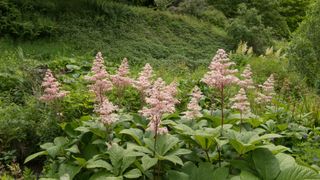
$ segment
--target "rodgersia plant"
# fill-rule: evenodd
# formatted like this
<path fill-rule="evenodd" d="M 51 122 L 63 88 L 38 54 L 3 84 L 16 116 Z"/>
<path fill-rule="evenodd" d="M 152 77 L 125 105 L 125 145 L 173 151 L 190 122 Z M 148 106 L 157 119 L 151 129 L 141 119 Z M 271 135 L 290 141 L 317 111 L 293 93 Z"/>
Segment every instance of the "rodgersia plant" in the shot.
<path fill-rule="evenodd" d="M 69 92 L 67 91 L 61 91 L 60 89 L 60 85 L 59 83 L 53 75 L 51 70 L 49 68 L 46 72 L 45 76 L 43 79 L 42 85 L 41 85 L 44 89 L 44 93 L 39 99 L 44 102 L 49 103 L 53 102 L 52 103 L 54 104 L 51 104 L 52 108 L 54 111 L 55 116 L 61 121 L 62 115 L 61 111 L 60 110 L 60 104 L 55 101 L 66 96 Z"/>
<path fill-rule="evenodd" d="M 251 66 L 248 64 L 245 68 L 242 74 L 241 73 L 241 78 L 242 76 L 243 80 L 240 80 L 239 83 L 238 83 L 241 88 L 248 89 L 253 89 L 255 88 L 254 85 L 252 78 L 252 75 Z"/>
<path fill-rule="evenodd" d="M 235 109 L 239 111 L 240 113 L 240 131 L 241 133 L 241 129 L 243 118 L 243 114 L 247 114 L 250 113 L 250 103 L 248 101 L 245 90 L 242 88 L 241 88 L 236 96 L 230 100 L 234 103 L 233 104 L 231 107 L 233 109 Z"/>
<path fill-rule="evenodd" d="M 153 74 L 153 70 L 150 64 L 148 63 L 144 66 L 143 70 L 139 73 L 139 77 L 135 80 L 133 84 L 136 89 L 138 90 L 144 95 L 146 94 L 148 89 L 151 87 L 152 83 L 152 79 L 151 79 Z"/>
<path fill-rule="evenodd" d="M 118 116 L 118 115 L 113 112 L 116 111 L 118 109 L 117 106 L 113 105 L 106 97 L 103 102 L 99 108 L 96 111 L 99 115 L 102 123 L 106 125 L 110 125 L 117 120 Z"/>
<path fill-rule="evenodd" d="M 111 77 L 110 76 L 106 70 L 105 66 L 104 65 L 104 60 L 101 52 L 98 52 L 93 63 L 93 65 L 91 69 L 92 75 L 90 76 L 88 76 L 85 78 L 93 83 L 90 86 L 89 84 L 90 91 L 94 93 L 95 95 L 95 99 L 97 104 L 97 108 L 99 108 L 105 100 L 105 92 L 109 91 L 113 88 L 112 84 L 109 79 Z"/>
<path fill-rule="evenodd" d="M 271 74 L 269 78 L 261 85 L 258 86 L 262 89 L 262 93 L 260 92 L 257 94 L 256 101 L 259 104 L 265 104 L 270 103 L 272 99 L 275 94 L 274 89 L 274 82 L 275 82 L 273 74 Z"/>
<path fill-rule="evenodd" d="M 187 111 L 183 113 L 184 115 L 183 117 L 186 119 L 191 120 L 202 116 L 201 111 L 201 106 L 199 104 L 200 99 L 203 97 L 201 90 L 200 91 L 199 87 L 195 86 L 192 91 L 191 97 L 192 95 L 192 97 L 190 101 L 187 106 Z"/>
<path fill-rule="evenodd" d="M 41 85 L 44 89 L 44 94 L 39 98 L 40 100 L 45 102 L 49 102 L 65 97 L 68 93 L 68 91 L 60 91 L 60 85 L 59 83 L 53 75 L 51 70 L 49 68 L 46 72 L 45 76 L 43 79 L 42 85 Z"/>
<path fill-rule="evenodd" d="M 234 69 L 230 69 L 231 66 L 236 64 L 230 61 L 227 54 L 223 49 L 219 49 L 213 59 L 209 67 L 209 71 L 206 73 L 202 79 L 202 81 L 212 88 L 216 88 L 220 93 L 221 103 L 221 132 L 223 131 L 224 117 L 224 110 L 225 92 L 225 88 L 233 84 L 237 84 L 239 80 L 235 75 L 238 71 L 239 70 Z"/>
<path fill-rule="evenodd" d="M 111 78 L 113 85 L 118 88 L 122 89 L 127 86 L 131 85 L 133 81 L 132 80 L 128 75 L 129 75 L 129 67 L 127 58 L 124 58 L 122 62 L 115 75 L 112 75 Z"/>
<path fill-rule="evenodd" d="M 163 127 L 161 127 L 161 119 L 164 113 L 173 113 L 175 110 L 175 104 L 179 102 L 174 96 L 176 95 L 177 91 L 176 87 L 176 83 L 174 82 L 168 85 L 166 85 L 164 81 L 160 78 L 159 78 L 153 83 L 151 88 L 147 90 L 147 97 L 145 98 L 146 104 L 147 102 L 147 107 L 145 107 L 140 111 L 144 117 L 150 119 L 150 122 L 147 130 L 151 131 L 155 133 L 155 139 L 158 134 L 162 134 L 167 133 L 167 128 Z"/>

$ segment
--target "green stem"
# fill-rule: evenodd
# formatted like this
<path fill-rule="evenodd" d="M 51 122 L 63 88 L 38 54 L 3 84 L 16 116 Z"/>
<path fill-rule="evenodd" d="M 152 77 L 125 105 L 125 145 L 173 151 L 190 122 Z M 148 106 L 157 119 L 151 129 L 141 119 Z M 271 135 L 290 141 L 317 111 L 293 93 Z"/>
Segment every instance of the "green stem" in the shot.
<path fill-rule="evenodd" d="M 207 158 L 208 162 L 211 163 L 210 156 L 209 158 L 208 150 L 205 150 L 205 151 Z"/>
<path fill-rule="evenodd" d="M 223 135 L 223 131 L 224 119 L 224 88 L 223 86 L 220 92 L 221 94 L 221 137 Z"/>
<path fill-rule="evenodd" d="M 242 124 L 242 111 L 240 111 L 240 132 L 241 134 Z"/>
<path fill-rule="evenodd" d="M 220 148 L 221 147 L 217 146 L 218 156 L 218 162 L 220 168 L 221 166 L 221 153 Z"/>

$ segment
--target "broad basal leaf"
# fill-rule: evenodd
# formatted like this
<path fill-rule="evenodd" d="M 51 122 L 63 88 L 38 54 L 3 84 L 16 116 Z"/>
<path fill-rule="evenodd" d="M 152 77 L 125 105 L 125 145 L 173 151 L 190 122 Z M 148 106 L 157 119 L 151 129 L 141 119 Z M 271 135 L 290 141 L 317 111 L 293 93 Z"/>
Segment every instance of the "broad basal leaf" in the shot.
<path fill-rule="evenodd" d="M 280 172 L 280 166 L 277 158 L 267 149 L 266 149 L 260 148 L 262 149 L 257 149 L 253 151 L 252 156 L 256 169 L 260 175 L 264 180 L 273 180 L 277 177 Z"/>
<path fill-rule="evenodd" d="M 143 156 L 141 160 L 142 162 L 142 167 L 144 171 L 145 171 L 157 164 L 158 160 L 157 158 L 151 158 L 148 156 L 144 156 L 144 158 Z"/>
<path fill-rule="evenodd" d="M 124 174 L 124 177 L 131 179 L 133 178 L 137 178 L 141 176 L 142 174 L 139 169 L 133 169 L 128 172 Z"/>
<path fill-rule="evenodd" d="M 86 166 L 86 168 L 90 169 L 99 168 L 103 168 L 109 171 L 112 171 L 113 168 L 112 167 L 109 163 L 103 160 L 89 160 Z"/>

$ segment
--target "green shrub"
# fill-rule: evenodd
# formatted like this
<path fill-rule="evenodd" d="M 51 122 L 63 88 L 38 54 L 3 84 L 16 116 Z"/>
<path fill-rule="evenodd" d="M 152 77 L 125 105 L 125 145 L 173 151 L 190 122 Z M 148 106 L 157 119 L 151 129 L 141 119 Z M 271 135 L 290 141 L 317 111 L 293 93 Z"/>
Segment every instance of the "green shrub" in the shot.
<path fill-rule="evenodd" d="M 320 85 L 320 75 L 319 71 L 320 65 L 320 49 L 319 45 L 320 41 L 320 30 L 319 32 L 320 19 L 318 18 L 320 13 L 320 3 L 318 0 L 312 7 L 307 16 L 298 29 L 295 33 L 289 47 L 289 52 L 290 64 L 302 75 L 307 79 L 308 84 L 319 89 Z"/>
<path fill-rule="evenodd" d="M 271 29 L 264 26 L 262 23 L 261 15 L 259 15 L 257 10 L 253 8 L 249 9 L 247 8 L 245 4 L 241 4 L 239 7 L 238 11 L 240 15 L 237 18 L 233 19 L 229 26 L 228 25 L 227 31 L 230 36 L 233 37 L 234 43 L 233 41 L 234 48 L 240 41 L 244 41 L 247 42 L 249 46 L 253 47 L 253 51 L 254 51 L 259 54 L 262 54 L 267 47 L 271 46 L 272 42 L 271 40 L 272 38 Z"/>

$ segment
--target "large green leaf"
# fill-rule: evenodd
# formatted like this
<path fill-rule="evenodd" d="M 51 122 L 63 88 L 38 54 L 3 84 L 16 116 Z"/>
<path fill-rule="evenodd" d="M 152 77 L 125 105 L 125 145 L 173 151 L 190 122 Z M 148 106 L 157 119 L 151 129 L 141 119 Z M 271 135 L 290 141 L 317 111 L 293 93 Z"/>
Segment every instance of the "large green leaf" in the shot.
<path fill-rule="evenodd" d="M 52 143 L 47 143 L 40 145 L 41 148 L 45 150 L 46 150 L 51 147 L 56 146 Z"/>
<path fill-rule="evenodd" d="M 243 160 L 232 160 L 230 163 L 232 166 L 236 168 L 241 170 L 242 171 L 246 171 L 251 173 L 255 173 L 255 170 L 252 168 L 255 168 L 251 166 L 254 166 L 250 164 L 250 162 Z"/>
<path fill-rule="evenodd" d="M 128 143 L 127 146 L 128 151 L 130 149 L 138 151 L 146 154 L 150 154 L 150 155 L 154 153 L 147 148 L 143 146 L 137 145 L 132 143 Z"/>
<path fill-rule="evenodd" d="M 236 139 L 230 139 L 229 141 L 230 143 L 237 152 L 241 155 L 242 155 L 250 151 L 255 149 L 257 147 L 252 144 L 245 144 L 240 141 L 239 141 Z"/>
<path fill-rule="evenodd" d="M 64 137 L 56 137 L 54 140 L 54 144 L 57 146 L 62 146 L 66 144 L 67 142 L 68 144 L 68 140 Z"/>
<path fill-rule="evenodd" d="M 167 154 L 170 155 L 174 155 L 178 156 L 182 155 L 189 154 L 192 152 L 191 150 L 179 148 L 180 149 L 177 149 Z"/>
<path fill-rule="evenodd" d="M 55 158 L 57 156 L 61 149 L 61 147 L 57 146 L 53 146 L 49 148 L 48 147 L 47 151 L 50 157 L 51 156 L 53 158 Z"/>
<path fill-rule="evenodd" d="M 157 164 L 158 160 L 157 158 L 150 158 L 150 157 L 146 155 L 147 156 L 143 156 L 141 160 L 142 161 L 142 165 L 143 171 L 145 171 Z"/>
<path fill-rule="evenodd" d="M 114 168 L 114 174 L 116 174 L 116 175 L 120 173 L 120 168 L 122 164 L 122 160 L 124 155 L 124 149 L 117 144 L 115 143 L 113 143 L 111 147 L 111 148 L 108 149 L 108 153 L 112 164 Z"/>
<path fill-rule="evenodd" d="M 73 146 L 65 150 L 73 153 L 80 153 L 78 146 L 75 144 Z"/>
<path fill-rule="evenodd" d="M 249 143 L 254 144 L 258 143 L 263 140 L 268 139 L 279 138 L 283 136 L 276 134 L 266 134 L 258 137 L 254 136 L 250 139 Z"/>
<path fill-rule="evenodd" d="M 24 163 L 26 163 L 34 159 L 39 156 L 46 155 L 48 155 L 48 152 L 46 151 L 42 151 L 38 152 L 29 156 L 25 159 Z"/>
<path fill-rule="evenodd" d="M 320 178 L 319 174 L 313 170 L 306 167 L 301 166 L 297 165 L 284 169 L 282 172 L 281 170 L 281 172 L 276 180 L 319 180 Z"/>
<path fill-rule="evenodd" d="M 201 163 L 199 163 L 199 167 L 197 167 L 194 163 L 190 162 L 186 162 L 182 168 L 182 172 L 188 175 L 190 180 L 208 180 L 219 179 L 215 177 L 215 174 L 219 172 L 220 170 L 219 170 L 215 173 L 213 164 L 207 162 Z M 222 176 L 225 176 L 224 171 L 226 170 L 222 169 L 223 173 L 222 171 Z"/>
<path fill-rule="evenodd" d="M 100 171 L 95 173 L 90 177 L 90 179 L 88 180 L 121 180 L 123 179 L 122 176 L 118 177 L 113 177 L 115 176 L 110 173 L 111 172 L 105 171 Z"/>
<path fill-rule="evenodd" d="M 89 160 L 86 166 L 86 168 L 90 169 L 99 168 L 103 168 L 109 170 L 107 171 L 112 171 L 113 168 L 112 167 L 109 163 L 103 160 Z"/>
<path fill-rule="evenodd" d="M 127 155 L 123 156 L 121 168 L 121 172 L 120 172 L 121 174 L 124 173 L 127 168 L 136 160 L 136 157 L 132 156 L 125 156 Z"/>
<path fill-rule="evenodd" d="M 139 129 L 133 128 L 129 128 L 131 129 L 125 129 L 120 132 L 120 134 L 126 134 L 130 136 L 140 145 L 142 145 L 141 138 L 142 140 L 143 135 L 143 131 Z"/>
<path fill-rule="evenodd" d="M 133 178 L 137 178 L 141 176 L 142 174 L 139 169 L 133 169 L 124 174 L 124 177 L 131 179 Z"/>
<path fill-rule="evenodd" d="M 291 156 L 283 153 L 280 153 L 276 155 L 277 160 L 278 159 L 280 167 L 281 172 L 282 171 L 288 168 L 290 168 L 296 165 L 295 159 Z"/>
<path fill-rule="evenodd" d="M 260 175 L 264 180 L 273 180 L 277 177 L 280 172 L 280 167 L 279 163 L 277 159 L 272 153 L 272 152 L 267 149 L 260 148 L 262 149 L 257 149 L 253 151 L 252 156 L 256 169 Z"/>
<path fill-rule="evenodd" d="M 229 168 L 225 167 L 221 167 L 217 169 L 213 172 L 213 177 L 215 177 L 215 179 L 224 180 L 226 180 L 229 174 Z"/>
<path fill-rule="evenodd" d="M 159 155 L 163 156 L 176 145 L 179 143 L 179 139 L 171 135 L 167 134 L 166 135 L 162 135 L 158 136 L 158 138 L 156 146 L 157 147 L 156 151 Z"/>
<path fill-rule="evenodd" d="M 80 166 L 73 165 L 68 163 L 63 163 L 65 164 L 60 165 L 59 170 L 59 176 L 62 177 L 60 176 L 65 176 L 65 174 L 67 174 L 71 180 L 72 179 L 80 172 L 80 171 L 82 167 Z"/>
<path fill-rule="evenodd" d="M 241 171 L 240 178 L 242 180 L 258 180 L 260 179 L 251 173 L 247 171 Z"/>
<path fill-rule="evenodd" d="M 292 151 L 288 148 L 284 146 L 280 145 L 275 146 L 274 144 L 266 144 L 268 145 L 264 145 L 257 147 L 260 148 L 265 148 L 269 149 L 273 154 L 283 153 L 281 152 L 290 151 L 288 152 Z"/>
<path fill-rule="evenodd" d="M 183 161 L 177 156 L 173 155 L 169 155 L 165 156 L 160 156 L 160 159 L 164 159 L 172 162 L 175 164 L 183 165 Z"/>
<path fill-rule="evenodd" d="M 185 173 L 177 171 L 171 170 L 170 170 L 166 173 L 168 173 L 167 175 L 169 180 L 190 180 L 189 176 Z"/>

